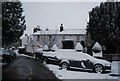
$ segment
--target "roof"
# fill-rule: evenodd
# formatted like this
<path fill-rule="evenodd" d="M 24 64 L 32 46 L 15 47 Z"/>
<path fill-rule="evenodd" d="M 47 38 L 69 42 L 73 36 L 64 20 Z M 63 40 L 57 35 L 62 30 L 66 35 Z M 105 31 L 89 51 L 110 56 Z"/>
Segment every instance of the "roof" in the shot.
<path fill-rule="evenodd" d="M 54 34 L 62 35 L 65 34 L 79 34 L 77 35 L 82 34 L 86 34 L 86 30 L 84 29 L 64 29 L 61 33 L 59 30 L 55 30 L 43 31 L 38 31 L 32 34 L 35 35 L 46 35 L 51 34 L 49 35 Z"/>

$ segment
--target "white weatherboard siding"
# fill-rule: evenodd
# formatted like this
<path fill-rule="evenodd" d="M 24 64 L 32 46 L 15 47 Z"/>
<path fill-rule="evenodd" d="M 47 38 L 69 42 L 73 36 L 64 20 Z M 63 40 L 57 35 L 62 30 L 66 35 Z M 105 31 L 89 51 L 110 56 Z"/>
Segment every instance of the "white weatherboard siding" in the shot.
<path fill-rule="evenodd" d="M 58 48 L 62 48 L 62 41 L 66 39 L 73 40 L 74 43 L 74 48 L 78 42 L 85 41 L 85 36 L 84 35 L 56 35 L 55 37 L 54 35 L 51 35 L 51 39 L 55 41 L 52 41 L 53 42 L 53 45 L 56 44 L 58 46 Z M 35 35 L 33 36 L 33 40 L 35 40 L 38 41 L 40 44 L 42 44 L 43 46 L 49 42 L 50 42 L 49 37 L 48 35 L 39 35 L 39 39 L 37 39 L 37 37 L 38 35 Z M 77 40 L 77 37 L 79 37 L 79 40 Z M 54 36 L 54 37 L 53 36 Z M 55 39 L 55 40 L 54 39 Z"/>
<path fill-rule="evenodd" d="M 22 46 L 25 46 L 27 43 L 27 37 L 26 36 L 22 38 Z"/>
<path fill-rule="evenodd" d="M 49 48 L 51 46 L 52 47 L 55 43 L 59 49 L 63 48 L 62 41 L 67 39 L 72 40 L 73 40 L 74 45 L 74 49 L 75 47 L 78 42 L 81 43 L 81 41 L 84 41 L 85 43 L 85 38 L 86 30 L 84 29 L 64 29 L 61 33 L 59 30 L 55 30 L 43 31 L 38 31 L 28 36 L 26 39 L 23 37 L 22 42 L 22 46 L 26 45 L 24 44 L 28 45 L 28 44 L 32 42 L 30 41 L 38 42 L 39 44 L 43 46 L 48 45 Z M 29 50 L 30 48 L 30 50 L 34 48 L 30 45 L 27 50 Z"/>

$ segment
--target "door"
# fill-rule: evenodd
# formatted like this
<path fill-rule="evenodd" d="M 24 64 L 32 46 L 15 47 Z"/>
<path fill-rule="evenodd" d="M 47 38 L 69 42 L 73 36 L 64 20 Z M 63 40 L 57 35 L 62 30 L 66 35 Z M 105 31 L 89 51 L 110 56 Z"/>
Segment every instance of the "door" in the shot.
<path fill-rule="evenodd" d="M 70 40 L 66 41 L 62 41 L 63 49 L 74 49 L 74 41 Z"/>

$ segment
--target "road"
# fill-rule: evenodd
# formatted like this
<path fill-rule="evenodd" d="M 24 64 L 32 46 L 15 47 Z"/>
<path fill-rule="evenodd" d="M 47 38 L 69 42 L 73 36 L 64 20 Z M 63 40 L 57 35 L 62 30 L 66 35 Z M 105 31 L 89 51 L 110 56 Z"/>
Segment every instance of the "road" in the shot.
<path fill-rule="evenodd" d="M 46 80 L 44 79 L 49 80 L 60 81 L 60 80 L 56 78 L 54 74 L 45 67 L 43 63 L 41 63 L 38 61 L 34 59 L 26 57 L 16 57 L 18 58 L 14 60 L 10 63 L 2 67 L 2 78 L 3 80 L 8 79 L 12 79 L 27 80 L 36 80 L 34 79 L 39 80 Z"/>

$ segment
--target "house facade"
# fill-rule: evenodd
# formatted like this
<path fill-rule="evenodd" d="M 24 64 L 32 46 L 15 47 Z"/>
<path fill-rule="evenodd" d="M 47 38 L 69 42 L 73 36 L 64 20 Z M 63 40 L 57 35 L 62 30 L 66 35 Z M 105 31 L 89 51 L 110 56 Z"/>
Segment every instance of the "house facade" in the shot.
<path fill-rule="evenodd" d="M 31 42 L 36 42 L 38 44 L 42 46 L 43 46 L 47 45 L 50 49 L 55 43 L 59 49 L 74 49 L 77 43 L 81 43 L 83 46 L 83 47 L 85 46 L 85 42 L 86 30 L 84 29 L 64 29 L 62 24 L 61 23 L 60 29 L 54 30 L 44 30 L 46 31 L 40 30 L 33 32 L 34 33 L 29 36 L 24 37 L 22 40 L 22 46 L 32 47 L 33 46 L 37 46 L 35 45 L 30 45 L 33 43 Z"/>

